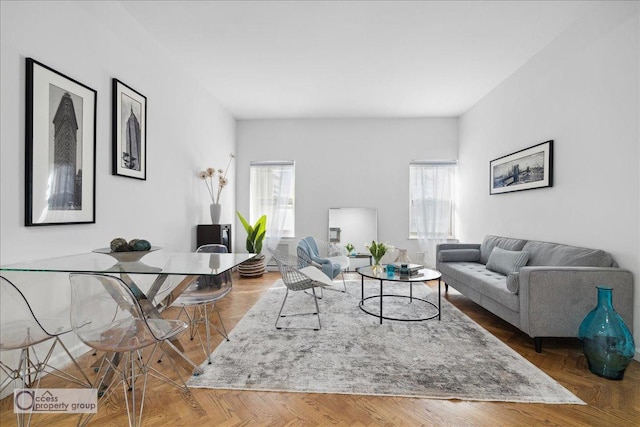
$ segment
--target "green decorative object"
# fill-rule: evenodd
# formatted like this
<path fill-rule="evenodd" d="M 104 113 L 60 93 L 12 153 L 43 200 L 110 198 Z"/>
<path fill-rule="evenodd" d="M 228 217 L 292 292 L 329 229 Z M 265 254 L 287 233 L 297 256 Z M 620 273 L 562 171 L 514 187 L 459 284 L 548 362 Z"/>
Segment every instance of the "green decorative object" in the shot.
<path fill-rule="evenodd" d="M 247 233 L 246 248 L 249 253 L 261 254 L 262 246 L 266 233 L 266 215 L 262 215 L 255 224 L 254 226 L 251 226 L 238 210 L 237 214 L 244 228 Z"/>
<path fill-rule="evenodd" d="M 133 243 L 129 242 L 134 251 L 146 251 L 150 250 L 151 246 L 150 242 L 146 240 L 142 239 L 136 239 L 132 240 Z"/>
<path fill-rule="evenodd" d="M 116 238 L 111 241 L 110 245 L 110 249 L 114 252 L 121 252 L 123 251 L 122 247 L 125 246 L 130 246 L 124 238 Z"/>
<path fill-rule="evenodd" d="M 246 245 L 247 252 L 258 254 L 257 256 L 238 265 L 238 271 L 241 277 L 257 277 L 262 275 L 265 270 L 265 256 L 261 254 L 263 242 L 266 234 L 266 215 L 261 216 L 255 224 L 254 226 L 251 226 L 243 216 L 237 210 L 237 214 L 247 234 Z"/>

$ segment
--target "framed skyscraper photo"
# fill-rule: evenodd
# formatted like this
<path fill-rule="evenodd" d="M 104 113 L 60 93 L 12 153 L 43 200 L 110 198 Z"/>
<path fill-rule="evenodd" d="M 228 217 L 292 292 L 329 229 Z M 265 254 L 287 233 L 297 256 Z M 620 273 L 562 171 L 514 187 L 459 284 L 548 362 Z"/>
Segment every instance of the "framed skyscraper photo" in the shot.
<path fill-rule="evenodd" d="M 117 79 L 113 78 L 112 133 L 113 142 L 112 165 L 112 174 L 145 180 L 147 167 L 146 160 L 146 118 L 147 98 L 141 94 Z"/>
<path fill-rule="evenodd" d="M 96 117 L 97 91 L 31 58 L 26 58 L 25 175 L 25 226 L 95 223 Z"/>

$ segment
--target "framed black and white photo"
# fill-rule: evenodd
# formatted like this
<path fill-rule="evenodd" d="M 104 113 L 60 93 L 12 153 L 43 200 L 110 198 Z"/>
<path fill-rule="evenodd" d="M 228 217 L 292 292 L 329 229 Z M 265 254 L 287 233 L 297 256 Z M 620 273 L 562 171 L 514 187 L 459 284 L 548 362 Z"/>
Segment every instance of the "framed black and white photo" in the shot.
<path fill-rule="evenodd" d="M 553 140 L 547 141 L 511 154 L 501 157 L 490 162 L 490 194 L 498 194 L 517 191 L 548 187 L 552 187 L 553 169 Z"/>
<path fill-rule="evenodd" d="M 114 78 L 113 82 L 112 131 L 113 144 L 112 165 L 112 174 L 145 180 L 147 167 L 146 160 L 146 114 L 147 102 L 146 97 L 120 81 Z"/>
<path fill-rule="evenodd" d="M 95 223 L 96 108 L 97 104 L 97 91 L 31 58 L 26 58 L 26 75 L 25 188 L 25 226 Z"/>

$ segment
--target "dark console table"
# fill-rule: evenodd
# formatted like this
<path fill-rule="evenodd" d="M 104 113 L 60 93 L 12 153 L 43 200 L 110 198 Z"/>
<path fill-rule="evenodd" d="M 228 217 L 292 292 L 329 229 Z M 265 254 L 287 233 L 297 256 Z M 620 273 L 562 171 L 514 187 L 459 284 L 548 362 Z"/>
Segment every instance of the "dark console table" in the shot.
<path fill-rule="evenodd" d="M 197 225 L 197 241 L 196 248 L 206 244 L 222 244 L 226 246 L 229 253 L 232 252 L 231 244 L 232 238 L 231 231 L 232 233 L 231 224 L 212 224 L 207 225 Z"/>

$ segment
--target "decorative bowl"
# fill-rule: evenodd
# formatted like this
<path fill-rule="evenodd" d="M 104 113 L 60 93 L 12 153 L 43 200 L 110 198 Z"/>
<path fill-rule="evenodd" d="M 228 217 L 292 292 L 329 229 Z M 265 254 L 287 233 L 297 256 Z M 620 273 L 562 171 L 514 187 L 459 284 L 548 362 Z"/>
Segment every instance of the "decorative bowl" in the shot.
<path fill-rule="evenodd" d="M 144 251 L 113 252 L 110 248 L 101 248 L 93 250 L 94 254 L 95 253 L 105 254 L 113 257 L 119 262 L 134 262 L 138 261 L 151 252 L 161 249 L 162 247 L 152 246 L 150 250 Z"/>

